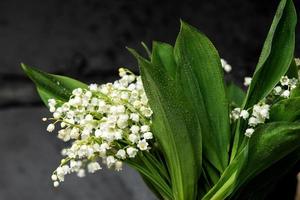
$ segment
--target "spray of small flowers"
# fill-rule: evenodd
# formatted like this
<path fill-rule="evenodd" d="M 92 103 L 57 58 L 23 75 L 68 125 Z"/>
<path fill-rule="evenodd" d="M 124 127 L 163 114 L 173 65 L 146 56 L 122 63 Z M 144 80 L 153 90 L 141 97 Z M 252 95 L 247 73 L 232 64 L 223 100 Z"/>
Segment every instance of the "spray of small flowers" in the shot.
<path fill-rule="evenodd" d="M 241 108 L 235 108 L 231 111 L 230 116 L 230 117 L 232 121 L 233 122 L 239 119 L 247 120 L 248 123 L 248 127 L 245 131 L 244 135 L 250 138 L 255 131 L 255 128 L 257 125 L 265 123 L 266 120 L 269 119 L 269 115 L 270 107 L 281 98 L 285 98 L 285 99 L 289 98 L 292 90 L 296 88 L 299 81 L 298 79 L 294 78 L 290 78 L 286 75 L 281 78 L 281 79 L 279 83 L 267 97 L 260 102 L 255 105 L 251 108 L 246 110 L 242 110 Z M 251 81 L 251 77 L 245 77 L 244 81 L 244 85 L 246 86 L 250 85 Z M 297 65 L 299 64 L 298 62 Z"/>
<path fill-rule="evenodd" d="M 53 122 L 47 126 L 47 131 L 51 132 L 58 128 L 58 138 L 66 142 L 72 141 L 71 147 L 62 150 L 62 155 L 66 157 L 61 160 L 61 165 L 53 172 L 52 179 L 54 182 L 54 186 L 58 186 L 60 182 L 64 181 L 64 175 L 71 173 L 76 173 L 80 177 L 84 177 L 86 172 L 94 173 L 102 168 L 100 163 L 104 164 L 109 168 L 114 168 L 118 171 L 122 169 L 123 160 L 135 157 L 139 151 L 149 151 L 153 142 L 153 136 L 150 129 L 152 112 L 148 104 L 148 100 L 145 94 L 140 77 L 135 75 L 127 69 L 119 68 L 119 74 L 121 79 L 114 82 L 101 85 L 92 84 L 86 89 L 79 88 L 74 90 L 68 102 L 62 103 L 54 99 L 49 99 L 49 109 L 53 114 L 53 118 L 43 118 L 44 121 L 49 120 Z"/>
<path fill-rule="evenodd" d="M 55 99 L 48 99 L 49 112 L 53 113 L 53 117 L 41 119 L 44 121 L 52 121 L 47 127 L 47 131 L 51 133 L 58 128 L 58 138 L 65 142 L 72 142 L 71 147 L 62 150 L 62 154 L 65 158 L 61 160 L 61 164 L 53 173 L 51 178 L 55 187 L 59 186 L 60 182 L 63 182 L 65 175 L 72 173 L 76 173 L 78 177 L 84 177 L 86 172 L 93 173 L 101 169 L 103 164 L 118 171 L 122 170 L 123 161 L 135 157 L 139 151 L 149 151 L 154 141 L 153 135 L 150 129 L 151 121 L 152 111 L 148 104 L 148 100 L 146 96 L 140 76 L 137 76 L 127 69 L 120 67 L 119 72 L 120 79 L 114 82 L 101 85 L 93 84 L 89 85 L 88 89 L 78 88 L 74 90 L 68 102 L 62 103 Z M 228 74 L 232 69 L 231 65 L 225 60 L 221 58 L 222 67 Z"/>

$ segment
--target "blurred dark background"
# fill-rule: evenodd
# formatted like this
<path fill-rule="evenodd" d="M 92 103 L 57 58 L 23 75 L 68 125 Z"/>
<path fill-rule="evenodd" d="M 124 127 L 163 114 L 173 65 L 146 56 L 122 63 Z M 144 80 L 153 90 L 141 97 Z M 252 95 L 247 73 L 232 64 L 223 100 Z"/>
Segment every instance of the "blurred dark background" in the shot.
<path fill-rule="evenodd" d="M 57 165 L 60 159 L 59 152 L 63 145 L 54 135 L 47 135 L 45 130 L 46 124 L 41 123 L 41 118 L 49 114 L 41 103 L 33 85 L 24 75 L 18 66 L 22 62 L 49 72 L 71 76 L 89 83 L 93 82 L 102 83 L 115 79 L 118 67 L 125 66 L 137 72 L 137 66 L 135 61 L 125 48 L 127 46 L 140 49 L 140 42 L 143 41 L 150 46 L 152 40 L 164 41 L 174 43 L 179 27 L 180 18 L 195 26 L 208 35 L 219 51 L 220 55 L 224 58 L 233 66 L 233 71 L 228 77 L 241 85 L 244 76 L 251 76 L 258 58 L 262 44 L 269 28 L 279 0 L 229 0 L 193 0 L 177 2 L 173 1 L 151 0 L 136 1 L 132 0 L 113 1 L 102 0 L 29 0 L 24 1 L 12 0 L 0 0 L 0 173 L 0 200 L 83 200 L 95 199 L 112 200 L 118 199 L 139 200 L 146 200 L 155 199 L 134 171 L 127 167 L 121 174 L 105 170 L 81 180 L 72 176 L 68 177 L 63 185 L 57 189 L 52 188 L 50 177 L 52 171 Z M 296 175 L 300 165 L 294 168 L 292 172 L 281 181 L 269 199 L 293 199 L 295 191 Z M 300 40 L 300 26 L 297 28 L 297 45 Z M 300 13 L 300 0 L 295 0 L 296 8 Z M 300 45 L 296 46 L 296 55 L 300 56 Z"/>

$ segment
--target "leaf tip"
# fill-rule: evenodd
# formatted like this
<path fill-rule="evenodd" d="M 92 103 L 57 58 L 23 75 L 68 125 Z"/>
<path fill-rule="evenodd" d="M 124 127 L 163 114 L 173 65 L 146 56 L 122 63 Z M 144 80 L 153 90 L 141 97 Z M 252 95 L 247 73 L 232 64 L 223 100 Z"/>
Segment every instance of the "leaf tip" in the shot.
<path fill-rule="evenodd" d="M 126 46 L 126 49 L 137 59 L 141 58 L 140 57 L 140 56 L 137 52 L 137 51 L 131 48 Z"/>
<path fill-rule="evenodd" d="M 142 46 L 146 52 L 149 58 L 150 60 L 152 56 L 152 55 L 151 51 L 146 44 L 142 41 L 141 44 Z"/>
<path fill-rule="evenodd" d="M 148 60 L 146 59 L 139 54 L 136 50 L 128 47 L 125 48 L 140 62 L 141 61 L 145 62 L 146 61 Z"/>
<path fill-rule="evenodd" d="M 25 73 L 27 72 L 28 68 L 22 61 L 20 64 L 20 65 L 22 69 Z"/>
<path fill-rule="evenodd" d="M 33 76 L 31 76 L 32 68 L 28 66 L 22 62 L 21 61 L 20 66 L 25 74 L 30 78 Z"/>
<path fill-rule="evenodd" d="M 186 22 L 184 20 L 180 19 L 180 31 L 184 30 L 188 30 L 191 29 L 191 25 L 190 25 Z"/>

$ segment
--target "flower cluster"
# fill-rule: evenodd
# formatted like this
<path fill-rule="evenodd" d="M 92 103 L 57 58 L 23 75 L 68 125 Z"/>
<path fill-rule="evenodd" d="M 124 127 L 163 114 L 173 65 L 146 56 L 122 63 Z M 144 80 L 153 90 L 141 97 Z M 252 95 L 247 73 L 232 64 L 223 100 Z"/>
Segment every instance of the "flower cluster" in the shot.
<path fill-rule="evenodd" d="M 253 106 L 252 114 L 248 121 L 248 123 L 249 127 L 247 128 L 245 132 L 245 136 L 249 137 L 253 134 L 255 130 L 253 129 L 259 124 L 260 124 L 264 123 L 266 119 L 269 119 L 269 115 L 270 105 L 269 105 L 264 102 L 257 104 Z"/>
<path fill-rule="evenodd" d="M 248 120 L 248 127 L 245 132 L 245 136 L 249 137 L 253 134 L 255 130 L 253 129 L 259 124 L 261 124 L 265 122 L 265 120 L 269 118 L 269 115 L 270 105 L 269 105 L 264 102 L 261 102 L 253 106 L 252 111 L 250 114 L 248 110 L 243 110 L 240 108 L 235 108 L 231 111 L 230 118 L 234 121 L 235 121 L 240 118 L 241 118 L 244 120 Z"/>
<path fill-rule="evenodd" d="M 254 128 L 259 124 L 265 123 L 266 119 L 269 119 L 269 111 L 273 101 L 274 101 L 274 97 L 276 97 L 289 98 L 292 90 L 296 88 L 299 81 L 298 79 L 294 78 L 288 78 L 287 76 L 283 76 L 280 81 L 278 85 L 274 88 L 271 94 L 266 97 L 267 98 L 247 110 L 243 110 L 240 108 L 235 108 L 231 111 L 230 116 L 231 121 L 233 122 L 241 118 L 244 120 L 248 120 L 248 127 L 245 132 L 245 136 L 249 137 L 253 134 L 255 130 Z M 246 76 L 244 85 L 247 86 L 251 83 L 251 78 Z M 270 103 L 266 104 L 266 99 L 270 101 Z M 253 111 L 250 114 L 249 111 Z"/>
<path fill-rule="evenodd" d="M 298 83 L 298 79 L 294 78 L 289 79 L 288 76 L 283 76 L 280 81 L 280 85 L 276 86 L 273 90 L 274 95 L 276 96 L 280 96 L 284 98 L 288 98 L 290 95 L 292 90 L 296 88 Z"/>
<path fill-rule="evenodd" d="M 49 99 L 49 106 L 50 110 L 53 114 L 53 118 L 43 118 L 44 121 L 49 120 L 54 121 L 46 127 L 48 132 L 52 132 L 59 125 L 61 130 L 58 130 L 58 137 L 65 142 L 72 141 L 71 147 L 62 150 L 62 155 L 66 157 L 61 162 L 60 166 L 53 172 L 52 179 L 56 188 L 63 180 L 66 174 L 75 173 L 80 177 L 85 176 L 86 171 L 93 173 L 101 169 L 100 161 L 109 168 L 113 167 L 117 170 L 122 170 L 122 161 L 135 157 L 139 151 L 148 151 L 153 143 L 153 136 L 150 129 L 152 112 L 148 104 L 148 100 L 145 93 L 140 77 L 136 76 L 127 69 L 121 68 L 119 74 L 121 78 L 113 83 L 109 83 L 101 85 L 92 84 L 86 89 L 79 88 L 74 90 L 68 102 L 63 102 L 53 99 Z"/>

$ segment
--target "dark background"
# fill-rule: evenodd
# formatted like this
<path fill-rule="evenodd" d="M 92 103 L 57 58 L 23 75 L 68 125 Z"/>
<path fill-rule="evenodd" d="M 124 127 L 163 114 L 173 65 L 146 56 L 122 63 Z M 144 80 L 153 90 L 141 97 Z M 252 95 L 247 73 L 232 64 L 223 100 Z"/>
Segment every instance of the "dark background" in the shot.
<path fill-rule="evenodd" d="M 19 66 L 20 62 L 37 67 L 48 72 L 68 75 L 89 83 L 93 82 L 102 83 L 115 79 L 118 67 L 125 66 L 136 71 L 137 66 L 135 61 L 125 48 L 127 46 L 140 49 L 140 42 L 144 41 L 149 45 L 152 40 L 164 41 L 174 43 L 179 27 L 180 18 L 195 26 L 208 35 L 219 51 L 220 55 L 233 65 L 233 71 L 228 77 L 241 85 L 244 76 L 251 76 L 260 52 L 261 47 L 270 25 L 277 5 L 279 1 L 261 0 L 201 0 L 176 2 L 171 0 L 167 1 L 153 0 L 136 1 L 132 0 L 113 1 L 81 0 L 0 0 L 0 7 L 0 187 L 0 200 L 66 200 L 70 199 L 79 200 L 99 199 L 108 200 L 122 199 L 135 200 L 146 200 L 155 199 L 147 189 L 134 171 L 127 168 L 121 173 L 112 172 L 105 170 L 81 180 L 72 176 L 68 177 L 63 185 L 57 189 L 52 189 L 50 175 L 57 165 L 60 159 L 59 152 L 63 145 L 54 135 L 46 134 L 45 126 L 40 119 L 49 114 L 40 101 L 31 82 L 24 76 Z M 293 199 L 296 181 L 295 176 L 300 167 L 296 166 L 293 172 L 282 181 L 270 198 Z M 296 46 L 296 55 L 300 56 L 300 45 Z M 298 25 L 297 34 L 297 44 L 299 44 L 299 36 L 300 30 Z M 299 13 L 300 1 L 295 0 L 296 6 Z"/>

